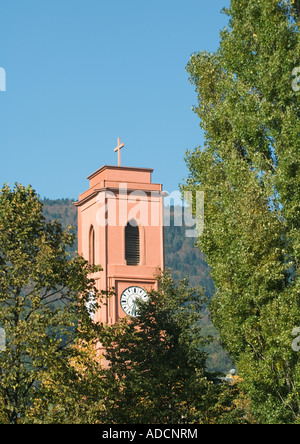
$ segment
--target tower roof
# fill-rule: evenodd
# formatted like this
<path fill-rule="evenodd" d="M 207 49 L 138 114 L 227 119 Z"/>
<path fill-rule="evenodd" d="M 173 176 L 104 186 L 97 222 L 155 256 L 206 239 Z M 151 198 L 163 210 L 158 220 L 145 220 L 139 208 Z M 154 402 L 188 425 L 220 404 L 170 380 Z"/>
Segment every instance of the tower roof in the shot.
<path fill-rule="evenodd" d="M 104 165 L 104 166 L 97 170 L 86 178 L 90 181 L 90 188 L 79 196 L 79 201 L 74 205 L 79 206 L 102 191 L 109 190 L 116 192 L 119 188 L 125 184 L 128 192 L 136 191 L 153 192 L 162 192 L 162 184 L 153 184 L 151 178 L 153 170 L 154 169 L 146 168 L 115 166 Z"/>

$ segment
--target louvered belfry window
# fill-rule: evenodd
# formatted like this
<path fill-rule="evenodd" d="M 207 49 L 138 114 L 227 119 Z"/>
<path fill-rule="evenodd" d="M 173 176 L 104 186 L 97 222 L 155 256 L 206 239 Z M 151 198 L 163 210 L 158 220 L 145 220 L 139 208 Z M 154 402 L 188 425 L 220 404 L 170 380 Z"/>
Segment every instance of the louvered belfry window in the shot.
<path fill-rule="evenodd" d="M 139 265 L 140 261 L 140 241 L 139 228 L 135 220 L 131 220 L 127 225 L 125 229 L 125 258 L 128 265 L 134 266 Z"/>

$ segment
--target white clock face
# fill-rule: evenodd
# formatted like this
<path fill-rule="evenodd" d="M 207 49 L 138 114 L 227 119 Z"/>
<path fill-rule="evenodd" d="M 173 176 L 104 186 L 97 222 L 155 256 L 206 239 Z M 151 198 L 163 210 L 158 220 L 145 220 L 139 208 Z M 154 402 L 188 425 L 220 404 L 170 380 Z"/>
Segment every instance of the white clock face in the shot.
<path fill-rule="evenodd" d="M 147 302 L 148 300 L 148 295 L 145 290 L 137 286 L 133 286 L 126 289 L 122 294 L 120 303 L 123 310 L 126 314 L 132 317 L 137 317 L 138 315 L 138 301 Z"/>

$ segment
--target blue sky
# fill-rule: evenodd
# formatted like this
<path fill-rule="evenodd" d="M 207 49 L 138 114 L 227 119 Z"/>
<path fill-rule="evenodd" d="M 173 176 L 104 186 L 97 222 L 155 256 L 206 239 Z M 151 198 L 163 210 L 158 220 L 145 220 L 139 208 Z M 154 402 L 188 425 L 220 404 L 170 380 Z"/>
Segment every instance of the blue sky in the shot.
<path fill-rule="evenodd" d="M 196 102 L 196 95 L 185 68 L 191 53 L 204 50 L 215 51 L 219 44 L 219 33 L 229 19 L 219 11 L 229 4 L 229 0 L 150 0 L 109 0 L 12 0 L 2 2 L 0 20 L 0 66 L 6 70 L 6 92 L 0 92 L 0 143 L 1 149 L 0 182 L 31 184 L 41 197 L 56 198 L 75 198 L 88 187 L 87 176 L 104 165 L 117 165 L 117 155 L 113 152 L 119 136 L 125 144 L 122 154 L 122 165 L 154 168 L 153 181 L 163 183 L 166 191 L 173 192 L 187 175 L 184 159 L 185 151 L 203 143 L 203 137 L 198 118 L 190 109 Z"/>

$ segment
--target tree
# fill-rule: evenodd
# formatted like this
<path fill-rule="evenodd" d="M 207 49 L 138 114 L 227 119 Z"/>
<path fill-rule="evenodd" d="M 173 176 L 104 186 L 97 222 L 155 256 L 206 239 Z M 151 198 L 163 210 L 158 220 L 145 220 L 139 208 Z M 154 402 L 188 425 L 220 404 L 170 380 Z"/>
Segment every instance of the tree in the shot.
<path fill-rule="evenodd" d="M 121 424 L 175 424 L 229 422 L 244 421 L 240 411 L 233 403 L 237 392 L 234 388 L 216 384 L 216 376 L 205 371 L 206 356 L 202 349 L 207 340 L 201 334 L 199 323 L 204 300 L 202 292 L 190 288 L 186 279 L 176 285 L 168 271 L 158 278 L 159 290 L 149 292 L 149 300 L 139 306 L 139 316 L 131 319 L 125 318 L 113 326 L 102 326 L 101 341 L 106 350 L 106 357 L 109 363 L 105 378 L 109 385 L 106 401 L 107 422 Z"/>
<path fill-rule="evenodd" d="M 85 307 L 91 291 L 96 292 L 93 280 L 89 279 L 89 274 L 96 269 L 89 266 L 83 258 L 77 255 L 72 260 L 66 249 L 74 243 L 74 235 L 68 230 L 63 230 L 58 222 L 46 222 L 42 212 L 42 205 L 32 188 L 16 184 L 12 191 L 7 184 L 0 192 L 0 325 L 6 332 L 6 349 L 0 355 L 0 411 L 2 420 L 9 423 L 26 422 L 36 399 L 44 392 L 45 382 L 55 374 L 63 372 L 70 385 L 76 381 L 70 377 L 80 378 L 80 374 L 75 372 L 71 364 L 84 350 L 83 344 L 95 340 L 93 325 Z"/>
<path fill-rule="evenodd" d="M 187 67 L 191 82 L 196 88 L 199 104 L 194 109 L 199 116 L 206 140 L 204 147 L 187 152 L 186 159 L 190 174 L 182 189 L 205 191 L 205 232 L 199 239 L 199 245 L 206 256 L 217 290 L 211 306 L 214 323 L 220 331 L 223 343 L 234 359 L 244 380 L 244 389 L 250 398 L 253 411 L 259 421 L 264 423 L 283 422 L 300 422 L 300 370 L 299 355 L 292 350 L 292 330 L 300 324 L 299 290 L 300 212 L 299 149 L 299 94 L 292 89 L 292 73 L 300 61 L 299 23 L 294 1 L 262 0 L 232 0 L 230 8 L 224 12 L 230 17 L 229 26 L 222 31 L 220 47 L 216 53 L 203 52 L 192 55 Z"/>
<path fill-rule="evenodd" d="M 32 401 L 31 406 L 26 418 L 26 423 L 35 424 L 104 424 L 107 416 L 104 401 L 107 395 L 106 389 L 107 381 L 104 385 L 104 377 L 100 360 L 94 343 L 84 343 L 82 341 L 75 343 L 72 349 L 73 353 L 69 355 L 68 360 L 61 360 L 59 365 L 53 366 L 44 376 L 38 391 Z"/>

